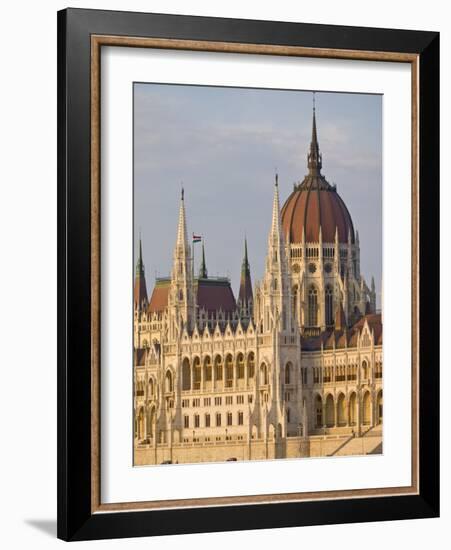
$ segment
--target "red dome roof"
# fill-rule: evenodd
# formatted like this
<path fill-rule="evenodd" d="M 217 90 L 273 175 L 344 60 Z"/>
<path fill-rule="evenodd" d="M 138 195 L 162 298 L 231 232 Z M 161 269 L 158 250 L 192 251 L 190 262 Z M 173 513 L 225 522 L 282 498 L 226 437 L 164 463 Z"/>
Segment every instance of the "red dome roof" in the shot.
<path fill-rule="evenodd" d="M 335 242 L 336 227 L 338 231 L 338 238 L 340 243 L 347 243 L 349 230 L 351 235 L 351 242 L 354 243 L 354 229 L 352 220 L 346 205 L 336 191 L 334 187 L 330 186 L 322 176 L 316 177 L 306 176 L 302 184 L 296 187 L 285 203 L 281 211 L 283 231 L 286 237 L 289 232 L 289 238 L 292 243 L 298 243 L 302 241 L 302 233 L 304 229 L 306 242 L 319 242 L 319 228 L 322 227 L 322 242 Z"/>
<path fill-rule="evenodd" d="M 309 153 L 307 158 L 309 171 L 301 184 L 297 185 L 283 206 L 281 213 L 283 230 L 285 236 L 289 235 L 291 243 L 298 243 L 302 241 L 302 234 L 304 230 L 306 242 L 318 242 L 320 226 L 322 231 L 322 241 L 331 243 L 335 241 L 335 233 L 338 228 L 338 238 L 340 243 L 347 243 L 349 231 L 351 236 L 351 242 L 355 243 L 354 229 L 351 217 L 343 201 L 336 191 L 336 187 L 329 184 L 321 173 L 322 163 L 322 157 L 320 153 L 317 135 L 315 108 L 313 111 L 312 136 Z"/>

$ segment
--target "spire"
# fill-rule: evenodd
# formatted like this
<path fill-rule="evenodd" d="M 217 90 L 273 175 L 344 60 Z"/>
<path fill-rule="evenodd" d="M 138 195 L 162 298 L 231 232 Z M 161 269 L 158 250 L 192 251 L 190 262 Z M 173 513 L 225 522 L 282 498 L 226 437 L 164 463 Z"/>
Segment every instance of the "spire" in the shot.
<path fill-rule="evenodd" d="M 322 157 L 319 151 L 319 147 L 317 135 L 316 118 L 315 93 L 313 91 L 313 107 L 312 130 L 312 134 L 310 146 L 310 151 L 308 155 L 308 166 L 310 175 L 319 175 L 322 167 Z"/>
<path fill-rule="evenodd" d="M 144 276 L 144 266 L 142 256 L 142 242 L 141 235 L 140 233 L 139 240 L 139 251 L 138 258 L 136 266 L 136 276 Z"/>
<path fill-rule="evenodd" d="M 274 194 L 273 203 L 272 220 L 271 233 L 271 237 L 276 238 L 280 240 L 282 235 L 281 231 L 280 208 L 279 192 L 278 181 L 278 175 L 276 172 L 275 179 Z"/>
<path fill-rule="evenodd" d="M 145 307 L 148 301 L 147 290 L 146 286 L 144 265 L 143 261 L 142 252 L 142 241 L 140 235 L 139 242 L 139 253 L 137 262 L 136 267 L 135 277 L 134 292 L 134 305 L 136 309 L 146 308 Z"/>
<path fill-rule="evenodd" d="M 182 186 L 181 193 L 181 199 L 180 204 L 178 224 L 177 235 L 177 248 L 182 247 L 187 248 L 188 244 L 186 223 L 186 219 L 184 201 L 184 190 Z"/>
<path fill-rule="evenodd" d="M 199 272 L 199 278 L 203 278 L 204 279 L 208 278 L 208 272 L 206 266 L 205 256 L 204 241 L 202 241 L 202 257 L 201 264 Z"/>
<path fill-rule="evenodd" d="M 249 308 L 253 300 L 252 284 L 251 281 L 250 267 L 248 259 L 247 238 L 245 238 L 244 245 L 244 256 L 242 264 L 240 284 L 239 294 L 238 301 L 239 305 L 243 308 Z"/>
<path fill-rule="evenodd" d="M 244 257 L 242 265 L 242 272 L 244 271 L 248 271 L 249 269 L 248 254 L 247 243 L 247 239 L 245 236 L 245 238 L 244 245 L 245 243 Z"/>
<path fill-rule="evenodd" d="M 184 197 L 184 190 L 182 186 L 181 193 L 176 242 L 173 255 L 173 265 L 171 275 L 171 289 L 169 295 L 169 305 L 170 313 L 173 317 L 176 323 L 182 322 L 190 331 L 194 325 L 194 300 L 193 277 L 193 267 L 191 253 L 191 248 L 189 244 L 186 220 Z M 171 324 L 172 337 L 176 336 L 175 325 Z"/>

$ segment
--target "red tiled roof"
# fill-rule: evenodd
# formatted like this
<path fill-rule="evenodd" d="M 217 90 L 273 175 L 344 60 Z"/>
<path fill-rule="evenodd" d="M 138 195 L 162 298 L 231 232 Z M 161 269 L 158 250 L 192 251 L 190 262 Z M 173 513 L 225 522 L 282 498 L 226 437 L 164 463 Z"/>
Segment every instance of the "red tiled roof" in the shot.
<path fill-rule="evenodd" d="M 164 311 L 167 307 L 168 303 L 168 297 L 170 286 L 170 280 L 165 281 L 157 281 L 157 282 L 153 290 L 148 309 L 151 313 Z"/>
<path fill-rule="evenodd" d="M 236 304 L 234 295 L 228 279 L 202 279 L 197 281 L 197 304 L 201 310 L 203 308 L 209 312 L 222 311 L 228 313 L 235 311 Z M 148 309 L 151 312 L 162 312 L 168 307 L 168 298 L 170 287 L 170 279 L 165 279 L 157 281 L 153 290 Z"/>
<path fill-rule="evenodd" d="M 301 338 L 301 348 L 306 351 L 319 351 L 322 343 L 325 350 L 332 349 L 335 341 L 335 347 L 339 349 L 346 347 L 352 348 L 357 346 L 357 338 L 363 327 L 366 320 L 370 328 L 374 333 L 374 337 L 375 345 L 382 345 L 383 337 L 383 331 L 381 314 L 369 314 L 361 318 L 351 327 L 345 331 L 341 330 L 327 330 L 318 336 L 311 338 Z"/>
<path fill-rule="evenodd" d="M 324 242 L 334 242 L 336 227 L 338 231 L 338 238 L 340 243 L 347 243 L 349 230 L 351 234 L 351 241 L 354 242 L 354 231 L 352 219 L 345 204 L 337 192 L 330 185 L 328 189 L 321 186 L 321 182 L 317 182 L 313 176 L 306 176 L 304 183 L 293 191 L 286 201 L 281 211 L 282 223 L 284 235 L 288 233 L 291 243 L 298 243 L 302 241 L 302 232 L 304 228 L 306 242 L 317 242 L 319 238 L 319 227 L 322 231 L 322 238 Z M 323 179 L 322 175 L 315 178 Z"/>
<path fill-rule="evenodd" d="M 227 280 L 203 279 L 198 282 L 197 295 L 197 301 L 199 308 L 203 308 L 209 312 L 218 311 L 221 309 L 225 312 L 233 312 L 236 308 L 235 298 L 229 281 Z"/>

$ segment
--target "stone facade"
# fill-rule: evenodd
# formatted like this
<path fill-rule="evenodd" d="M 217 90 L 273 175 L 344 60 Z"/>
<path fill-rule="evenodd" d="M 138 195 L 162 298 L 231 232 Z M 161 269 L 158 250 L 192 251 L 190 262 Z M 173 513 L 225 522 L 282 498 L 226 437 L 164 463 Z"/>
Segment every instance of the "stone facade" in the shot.
<path fill-rule="evenodd" d="M 157 281 L 149 301 L 147 295 L 141 246 L 136 271 L 134 302 L 134 368 L 135 464 L 182 463 L 373 453 L 382 451 L 382 315 L 376 312 L 374 280 L 370 289 L 360 273 L 360 244 L 350 219 L 343 228 L 343 216 L 336 223 L 334 241 L 322 241 L 324 222 L 306 219 L 311 214 L 304 209 L 302 222 L 292 213 L 287 225 L 289 201 L 280 209 L 277 175 L 264 276 L 252 290 L 246 244 L 239 298 L 236 304 L 227 278 L 208 278 L 204 253 L 199 277 L 194 277 L 191 252 L 186 225 L 185 199 L 182 193 L 171 277 Z M 319 193 L 336 193 L 320 173 L 321 163 L 314 114 L 311 146 L 308 158 L 309 175 L 294 190 L 296 204 L 304 199 L 303 193 L 315 193 L 319 205 L 342 199 Z M 291 243 L 292 227 L 304 223 L 300 241 Z M 312 223 L 318 239 L 306 241 L 305 233 L 312 235 Z"/>

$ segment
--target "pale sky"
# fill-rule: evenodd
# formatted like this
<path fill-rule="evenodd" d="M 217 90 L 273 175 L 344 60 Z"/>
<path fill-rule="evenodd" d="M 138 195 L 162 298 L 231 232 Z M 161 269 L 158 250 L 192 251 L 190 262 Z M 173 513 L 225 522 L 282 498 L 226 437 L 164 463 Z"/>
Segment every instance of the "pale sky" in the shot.
<path fill-rule="evenodd" d="M 135 263 L 139 230 L 142 234 L 144 262 L 149 295 L 153 287 L 155 276 L 169 276 L 176 236 L 181 184 L 183 182 L 189 236 L 194 232 L 205 239 L 206 262 L 210 276 L 230 276 L 235 297 L 238 293 L 244 238 L 246 234 L 253 284 L 263 276 L 268 234 L 270 227 L 275 169 L 278 169 L 281 206 L 293 189 L 293 182 L 302 180 L 307 171 L 307 154 L 311 137 L 312 107 L 312 92 L 136 83 L 134 87 L 134 211 Z M 369 285 L 374 274 L 379 304 L 382 272 L 382 95 L 316 92 L 316 111 L 319 146 L 323 156 L 323 173 L 345 201 L 360 237 L 361 271 Z M 201 244 L 195 244 L 196 274 L 201 254 Z"/>

